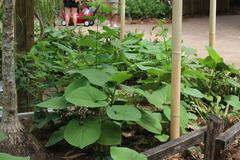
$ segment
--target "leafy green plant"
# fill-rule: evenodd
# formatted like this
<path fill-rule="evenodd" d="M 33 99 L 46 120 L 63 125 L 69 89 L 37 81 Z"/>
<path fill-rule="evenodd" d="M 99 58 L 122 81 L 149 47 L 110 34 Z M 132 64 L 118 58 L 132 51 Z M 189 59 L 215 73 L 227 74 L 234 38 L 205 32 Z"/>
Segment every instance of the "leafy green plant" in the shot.
<path fill-rule="evenodd" d="M 62 30 L 54 29 L 46 29 L 45 38 L 37 42 L 30 52 L 19 60 L 18 64 L 17 73 L 18 88 L 27 90 L 41 101 L 35 113 L 36 127 L 41 128 L 51 122 L 56 120 L 61 122 L 61 125 L 57 127 L 50 137 L 46 146 L 54 145 L 59 142 L 65 140 L 71 145 L 81 148 L 85 148 L 91 145 L 102 146 L 120 145 L 123 141 L 122 132 L 127 128 L 132 125 L 136 126 L 145 133 L 150 135 L 161 142 L 165 142 L 169 139 L 169 135 L 171 88 L 171 40 L 167 36 L 167 29 L 163 27 L 161 21 L 158 26 L 161 30 L 158 36 L 162 36 L 162 41 L 157 40 L 153 42 L 144 39 L 142 34 L 129 33 L 123 41 L 118 40 L 118 31 L 107 27 L 103 27 L 103 32 L 91 31 L 86 35 L 82 35 L 81 32 L 76 33 L 72 30 L 66 29 Z M 239 69 L 225 63 L 215 50 L 207 48 L 209 55 L 205 58 L 196 58 L 196 50 L 184 47 L 182 50 L 183 54 L 182 59 L 182 73 L 181 130 L 183 134 L 188 131 L 189 126 L 198 128 L 197 119 L 205 120 L 210 113 L 225 117 L 236 115 L 239 113 L 240 80 L 239 75 Z"/>
<path fill-rule="evenodd" d="M 35 3 L 35 9 L 37 14 L 40 18 L 44 25 L 44 26 L 49 25 L 54 25 L 55 23 L 55 18 L 58 14 L 59 15 L 62 5 L 63 6 L 62 2 L 64 1 L 60 0 L 37 0 Z"/>
<path fill-rule="evenodd" d="M 118 123 L 122 124 L 126 122 L 135 122 L 141 126 L 149 131 L 154 133 L 161 134 L 161 119 L 156 118 L 162 116 L 158 113 L 154 113 L 150 111 L 146 111 L 137 106 L 130 105 L 124 104 L 119 106 L 116 101 L 117 97 L 116 93 L 114 90 L 118 87 L 117 83 L 120 79 L 113 80 L 112 77 L 116 77 L 117 71 L 115 74 L 111 74 L 98 69 L 86 69 L 79 72 L 79 73 L 86 78 L 84 80 L 81 76 L 81 83 L 77 80 L 72 83 L 67 87 L 63 96 L 48 100 L 37 105 L 39 107 L 49 108 L 61 111 L 65 109 L 69 112 L 69 107 L 77 111 L 80 107 L 86 109 L 86 112 L 73 112 L 73 115 L 70 114 L 70 118 L 71 120 L 67 123 L 63 133 L 64 134 L 63 138 L 71 145 L 76 146 L 80 148 L 84 148 L 87 146 L 96 142 L 100 143 L 102 145 L 116 145 L 121 144 L 121 125 Z M 146 116 L 151 117 L 157 117 L 151 119 L 151 123 L 145 119 Z M 98 75 L 102 73 L 105 73 L 106 77 L 98 78 Z M 110 131 L 112 131 L 110 137 L 108 137 Z"/>
<path fill-rule="evenodd" d="M 141 0 L 127 0 L 126 3 L 126 15 L 131 18 L 134 19 L 138 19 L 157 18 L 170 18 L 171 14 L 171 6 L 170 1 L 166 0 L 147 0 L 149 1 Z"/>
<path fill-rule="evenodd" d="M 127 148 L 119 147 L 111 147 L 111 156 L 113 159 L 114 160 L 130 160 L 134 159 L 139 160 L 147 160 L 147 157 L 145 155 L 137 153 L 137 152 Z"/>

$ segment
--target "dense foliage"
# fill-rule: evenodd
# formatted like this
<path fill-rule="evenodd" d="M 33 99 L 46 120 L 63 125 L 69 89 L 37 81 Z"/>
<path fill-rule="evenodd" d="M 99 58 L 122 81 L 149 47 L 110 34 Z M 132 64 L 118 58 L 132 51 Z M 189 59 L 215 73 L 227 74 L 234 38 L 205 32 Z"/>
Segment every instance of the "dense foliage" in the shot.
<path fill-rule="evenodd" d="M 170 18 L 171 16 L 171 4 L 169 0 L 126 0 L 126 14 L 129 18 L 136 19 L 140 19 L 157 18 Z"/>
<path fill-rule="evenodd" d="M 63 9 L 63 0 L 38 0 L 36 1 L 35 2 L 35 11 L 36 13 L 39 17 L 41 21 L 44 25 L 54 25 L 56 17 L 60 15 L 61 9 Z"/>
<path fill-rule="evenodd" d="M 61 121 L 60 126 L 58 125 L 55 132 L 51 135 L 49 141 L 45 146 L 50 146 L 64 140 L 73 146 L 84 148 L 92 144 L 98 144 L 102 146 L 117 145 L 122 144 L 122 131 L 132 125 L 136 125 L 143 130 L 154 137 L 162 143 L 168 140 L 170 116 L 170 97 L 171 85 L 170 81 L 171 73 L 171 39 L 168 39 L 166 35 L 167 30 L 160 26 L 161 30 L 159 34 L 163 40 L 152 42 L 143 39 L 143 35 L 139 34 L 128 34 L 124 41 L 121 42 L 118 38 L 118 31 L 104 26 L 103 32 L 91 31 L 87 35 L 67 29 L 61 30 L 48 28 L 46 31 L 45 38 L 37 43 L 27 55 L 19 59 L 17 73 L 18 88 L 26 90 L 40 101 L 47 100 L 37 105 L 35 116 L 36 120 L 36 127 L 40 128 L 53 121 Z M 198 124 L 196 120 L 200 117 L 204 121 L 209 113 L 215 114 L 223 117 L 239 115 L 240 105 L 239 97 L 240 95 L 240 71 L 232 66 L 224 63 L 222 58 L 212 48 L 207 48 L 209 53 L 208 57 L 202 59 L 196 58 L 195 50 L 183 47 L 182 74 L 181 130 L 183 133 L 191 129 L 197 128 Z M 48 112 L 42 108 L 47 108 Z"/>

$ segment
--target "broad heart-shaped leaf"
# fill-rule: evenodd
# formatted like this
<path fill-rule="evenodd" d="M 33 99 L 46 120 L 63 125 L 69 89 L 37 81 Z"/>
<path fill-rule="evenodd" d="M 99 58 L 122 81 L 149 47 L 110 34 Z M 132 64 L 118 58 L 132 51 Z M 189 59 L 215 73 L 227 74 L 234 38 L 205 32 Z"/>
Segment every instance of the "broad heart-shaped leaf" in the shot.
<path fill-rule="evenodd" d="M 169 85 L 165 85 L 165 86 L 157 90 L 150 94 L 150 93 L 142 95 L 146 97 L 149 102 L 150 103 L 154 105 L 158 108 L 162 108 L 163 103 L 164 104 L 166 104 L 170 103 L 171 95 L 171 86 Z"/>
<path fill-rule="evenodd" d="M 198 90 L 193 88 L 187 87 L 183 87 L 182 90 L 183 95 L 184 94 L 198 98 L 203 98 L 204 96 L 205 95 Z"/>
<path fill-rule="evenodd" d="M 211 47 L 207 47 L 207 51 L 208 51 L 210 57 L 214 60 L 216 64 L 219 63 L 223 62 L 222 56 L 221 58 L 216 51 L 212 48 Z"/>
<path fill-rule="evenodd" d="M 0 153 L 0 160 L 30 160 L 30 158 L 28 157 L 17 157 L 4 153 Z"/>
<path fill-rule="evenodd" d="M 64 95 L 66 95 L 70 93 L 76 89 L 84 86 L 87 84 L 87 80 L 83 77 L 74 81 L 70 84 L 68 85 L 65 91 Z"/>
<path fill-rule="evenodd" d="M 103 123 L 102 126 L 101 136 L 99 140 L 98 141 L 99 144 L 104 145 L 117 145 L 121 144 L 121 130 L 120 126 L 115 123 L 111 121 L 107 121 Z"/>
<path fill-rule="evenodd" d="M 169 140 L 169 135 L 163 134 L 159 135 L 153 136 L 161 142 L 165 142 Z"/>
<path fill-rule="evenodd" d="M 6 139 L 7 137 L 4 132 L 3 133 L 0 129 L 0 142 Z"/>
<path fill-rule="evenodd" d="M 77 120 L 71 120 L 66 127 L 64 133 L 64 137 L 67 142 L 73 146 L 78 147 L 82 149 L 89 145 L 90 145 L 94 143 L 100 138 L 101 134 L 101 124 L 99 119 L 97 118 L 88 118 L 83 121 L 83 124 L 79 124 L 81 123 Z"/>
<path fill-rule="evenodd" d="M 111 80 L 117 82 L 117 84 L 120 84 L 128 79 L 132 77 L 132 75 L 130 74 L 127 73 L 129 72 L 121 71 L 123 72 L 118 72 L 114 73 L 111 77 Z"/>
<path fill-rule="evenodd" d="M 233 109 L 240 109 L 240 104 L 239 97 L 234 95 L 229 95 L 231 96 L 226 96 L 225 98 L 225 102 L 232 106 L 233 107 L 235 108 Z"/>
<path fill-rule="evenodd" d="M 68 103 L 63 96 L 59 97 L 56 97 L 41 103 L 36 105 L 37 107 L 41 107 L 51 109 L 60 109 L 58 110 L 64 109 L 66 108 Z"/>
<path fill-rule="evenodd" d="M 103 87 L 110 79 L 110 75 L 105 72 L 102 71 L 97 69 L 84 69 L 86 70 L 81 70 L 80 73 L 89 80 L 89 82 L 95 85 Z"/>
<path fill-rule="evenodd" d="M 129 93 L 136 93 L 140 95 L 145 97 L 148 101 L 150 103 L 158 108 L 162 108 L 163 104 L 167 104 L 170 103 L 171 91 L 171 87 L 170 85 L 166 85 L 159 89 L 151 93 L 147 91 L 142 90 L 138 88 L 131 87 L 122 85 L 123 90 L 127 91 Z"/>
<path fill-rule="evenodd" d="M 108 105 L 107 100 L 106 102 L 107 96 L 105 93 L 94 87 L 87 85 L 88 86 L 81 87 L 77 89 L 66 95 L 66 100 L 71 103 L 75 105 L 80 106 L 92 108 L 104 107 Z"/>
<path fill-rule="evenodd" d="M 201 58 L 199 58 L 199 61 L 202 65 L 213 69 L 216 68 L 217 64 L 216 63 L 211 57 L 212 56 L 207 56 L 207 57 L 203 59 Z"/>
<path fill-rule="evenodd" d="M 108 107 L 107 109 L 107 113 L 108 117 L 114 120 L 118 120 L 131 121 L 136 121 L 140 120 L 141 116 L 141 113 L 137 108 L 133 106 L 124 105 L 120 106 L 122 105 L 115 105 L 117 106 Z"/>
<path fill-rule="evenodd" d="M 59 130 L 58 130 L 53 133 L 52 134 L 49 139 L 46 145 L 45 146 L 47 147 L 52 146 L 63 140 L 64 140 L 64 131 L 65 130 L 61 129 Z"/>
<path fill-rule="evenodd" d="M 131 149 L 122 147 L 111 147 L 110 152 L 111 156 L 113 160 L 147 160 L 147 157 L 146 156 L 135 151 Z"/>
<path fill-rule="evenodd" d="M 145 129 L 153 133 L 157 134 L 161 134 L 162 129 L 161 122 L 161 117 L 160 113 L 155 113 L 148 111 L 142 111 L 142 116 L 140 120 L 141 121 L 136 121 L 136 123 Z"/>

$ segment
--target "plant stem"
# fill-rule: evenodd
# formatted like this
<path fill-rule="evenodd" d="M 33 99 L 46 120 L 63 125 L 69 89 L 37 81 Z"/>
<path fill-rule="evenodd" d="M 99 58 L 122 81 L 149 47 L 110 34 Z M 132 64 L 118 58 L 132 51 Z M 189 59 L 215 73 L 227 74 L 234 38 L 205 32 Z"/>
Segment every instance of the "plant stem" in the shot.
<path fill-rule="evenodd" d="M 228 103 L 225 110 L 224 117 L 226 118 L 229 112 L 230 105 L 228 104 L 230 103 Z"/>

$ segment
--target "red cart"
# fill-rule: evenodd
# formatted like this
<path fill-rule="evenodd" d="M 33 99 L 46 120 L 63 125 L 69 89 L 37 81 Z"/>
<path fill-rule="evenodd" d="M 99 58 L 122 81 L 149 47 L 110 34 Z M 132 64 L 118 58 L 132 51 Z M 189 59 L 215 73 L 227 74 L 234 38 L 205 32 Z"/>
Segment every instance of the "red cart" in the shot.
<path fill-rule="evenodd" d="M 85 27 L 86 25 L 86 27 L 94 25 L 94 16 L 99 8 L 99 6 L 96 8 L 90 7 L 86 4 L 85 3 L 81 3 L 79 6 L 78 10 L 77 19 L 77 24 L 84 24 Z M 63 19 L 61 22 L 61 23 L 64 27 L 66 25 L 66 21 L 64 20 L 65 14 L 64 9 L 62 13 Z M 73 20 L 72 16 L 71 16 L 69 25 L 73 25 Z"/>

